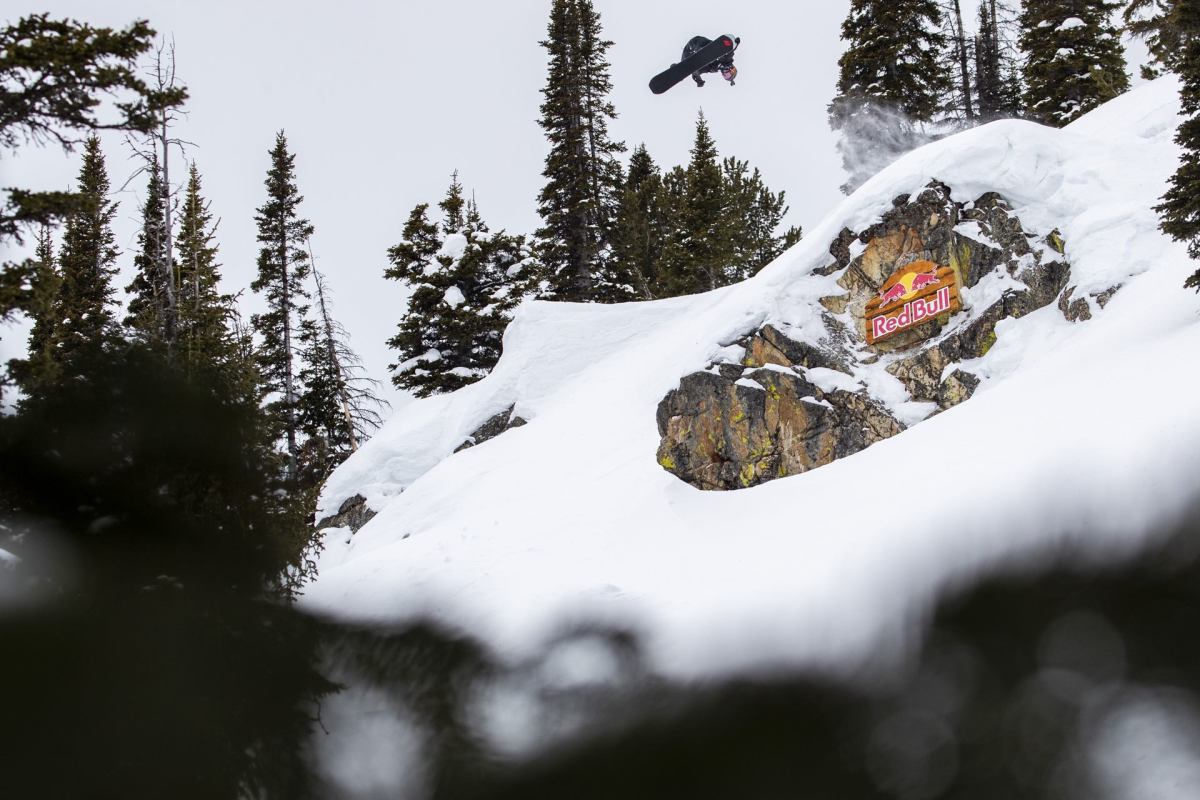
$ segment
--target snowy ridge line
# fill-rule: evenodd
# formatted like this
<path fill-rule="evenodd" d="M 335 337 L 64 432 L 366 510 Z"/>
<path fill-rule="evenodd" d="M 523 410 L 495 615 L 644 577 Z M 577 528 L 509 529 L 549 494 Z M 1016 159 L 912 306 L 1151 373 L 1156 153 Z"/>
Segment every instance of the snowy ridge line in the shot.
<path fill-rule="evenodd" d="M 504 355 L 489 377 L 450 394 L 431 397 L 410 403 L 329 478 L 322 492 L 316 516 L 317 520 L 335 514 L 344 501 L 360 493 L 372 510 L 379 511 L 389 500 L 455 450 L 486 420 L 515 405 L 514 413 L 526 419 L 535 418 L 544 399 L 590 363 L 578 358 L 582 349 L 588 357 L 597 358 L 628 343 L 629 338 L 645 333 L 654 323 L 687 312 L 680 301 L 687 297 L 650 304 L 595 305 L 530 301 L 520 305 L 504 335 Z M 521 356 L 536 350 L 536 364 Z M 631 308 L 640 324 L 628 325 Z M 551 341 L 539 349 L 533 343 L 542 338 Z"/>
<path fill-rule="evenodd" d="M 1200 500 L 1200 420 L 1194 412 L 1198 383 L 1188 365 L 1200 344 L 1200 303 L 1181 284 L 1193 268 L 1184 248 L 1160 235 L 1152 209 L 1177 161 L 1178 83 L 1164 78 L 1119 98 L 1061 131 L 1022 122 L 997 122 L 926 146 L 897 161 L 848 198 L 801 242 L 748 282 L 699 296 L 611 307 L 530 304 L 505 334 L 505 355 L 491 377 L 452 395 L 413 403 L 335 473 L 322 498 L 326 509 L 359 492 L 379 514 L 350 539 L 328 536 L 318 578 L 303 600 L 314 611 L 362 619 L 393 620 L 429 615 L 485 638 L 502 652 L 519 658 L 573 619 L 629 625 L 643 634 L 652 666 L 672 675 L 703 676 L 799 664 L 834 666 L 861 659 L 920 620 L 938 594 L 983 572 L 1054 558 L 1114 559 L 1136 551 Z M 831 261 L 826 248 L 843 227 L 862 230 L 904 193 L 916 193 L 933 178 L 948 184 L 959 201 L 997 190 L 1029 229 L 1063 232 L 1074 285 L 1083 293 L 1124 286 L 1088 323 L 1070 324 L 1054 305 L 997 325 L 997 343 L 970 368 L 985 381 L 973 399 L 849 458 L 807 473 L 738 492 L 704 493 L 682 483 L 655 463 L 657 404 L 684 374 L 704 368 L 729 343 L 766 322 L 777 322 L 798 338 L 821 335 L 819 299 L 833 284 L 811 271 Z M 530 424 L 448 458 L 449 453 L 482 421 L 512 405 Z M 854 376 L 875 391 L 896 391 L 872 368 Z"/>

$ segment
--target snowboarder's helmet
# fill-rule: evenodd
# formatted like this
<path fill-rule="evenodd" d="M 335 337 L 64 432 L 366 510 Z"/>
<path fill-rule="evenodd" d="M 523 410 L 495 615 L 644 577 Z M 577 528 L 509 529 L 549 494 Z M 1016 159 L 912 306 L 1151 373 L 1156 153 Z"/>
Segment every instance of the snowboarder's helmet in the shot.
<path fill-rule="evenodd" d="M 721 69 L 721 74 L 724 79 L 731 82 L 737 77 L 737 70 L 736 66 L 731 65 Z"/>

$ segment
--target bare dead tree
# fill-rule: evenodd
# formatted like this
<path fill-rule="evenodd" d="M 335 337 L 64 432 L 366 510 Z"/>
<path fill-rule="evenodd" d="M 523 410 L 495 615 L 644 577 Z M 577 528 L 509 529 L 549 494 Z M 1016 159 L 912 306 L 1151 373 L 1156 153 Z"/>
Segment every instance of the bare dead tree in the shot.
<path fill-rule="evenodd" d="M 323 274 L 317 269 L 310 238 L 307 243 L 317 294 L 319 321 L 328 359 L 338 377 L 339 402 L 345 420 L 351 451 L 357 451 L 361 442 L 382 425 L 381 411 L 391 405 L 377 395 L 382 382 L 366 376 L 361 360 L 350 346 L 348 332 L 332 315 L 332 293 Z"/>
<path fill-rule="evenodd" d="M 172 129 L 184 112 L 176 106 L 165 106 L 156 111 L 156 126 L 149 132 L 135 136 L 127 136 L 127 143 L 142 164 L 126 181 L 122 189 L 157 163 L 160 170 L 164 196 L 164 208 L 161 226 L 162 255 L 158 266 L 159 278 L 164 289 L 164 335 L 168 348 L 173 346 L 178 324 L 178 308 L 179 276 L 174 267 L 174 213 L 177 207 L 177 187 L 171 182 L 170 153 L 173 149 L 186 159 L 186 148 L 193 144 L 174 135 Z M 149 83 L 155 91 L 164 94 L 176 93 L 181 87 L 177 75 L 175 44 L 173 38 L 159 42 L 152 60 L 146 68 Z"/>

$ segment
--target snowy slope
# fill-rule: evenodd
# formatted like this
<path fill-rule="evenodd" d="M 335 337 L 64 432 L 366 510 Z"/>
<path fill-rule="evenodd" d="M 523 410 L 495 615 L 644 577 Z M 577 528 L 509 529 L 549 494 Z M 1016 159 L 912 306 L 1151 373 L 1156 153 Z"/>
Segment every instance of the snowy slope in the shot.
<path fill-rule="evenodd" d="M 430 613 L 484 636 L 511 655 L 525 652 L 564 624 L 591 618 L 627 623 L 644 632 L 655 667 L 682 676 L 792 664 L 844 665 L 918 622 L 934 596 L 980 572 L 1048 557 L 1107 558 L 1130 552 L 1200 500 L 1200 419 L 1193 355 L 1200 350 L 1200 299 L 1180 286 L 1195 265 L 1159 231 L 1151 210 L 1179 156 L 1171 140 L 1178 122 L 1177 83 L 1165 78 L 1120 98 L 1062 131 L 1014 121 L 989 124 L 911 153 L 866 184 L 796 246 L 749 282 L 699 296 L 620 306 L 526 305 L 506 334 L 504 358 L 491 376 L 466 390 L 409 405 L 330 479 L 321 503 L 327 513 L 358 492 L 380 513 L 352 539 L 344 529 L 329 532 L 318 579 L 306 593 L 309 608 L 357 618 L 394 619 Z M 679 481 L 656 464 L 656 405 L 683 375 L 707 365 L 732 341 L 770 320 L 801 334 L 818 319 L 817 297 L 831 293 L 831 280 L 811 273 L 828 262 L 828 244 L 844 226 L 861 230 L 904 192 L 915 192 L 934 177 L 950 185 L 959 201 L 999 190 L 1029 229 L 1063 231 L 1077 295 L 1124 283 L 1124 288 L 1089 323 L 1069 324 L 1053 305 L 997 327 L 998 343 L 971 370 L 988 378 L 972 400 L 852 457 L 806 474 L 737 492 L 705 494 Z M 512 404 L 531 423 L 457 455 L 450 454 L 483 420 Z M 873 393 L 901 411 L 908 397 L 890 375 L 862 375 Z M 917 476 L 908 487 L 887 478 L 895 472 Z"/>

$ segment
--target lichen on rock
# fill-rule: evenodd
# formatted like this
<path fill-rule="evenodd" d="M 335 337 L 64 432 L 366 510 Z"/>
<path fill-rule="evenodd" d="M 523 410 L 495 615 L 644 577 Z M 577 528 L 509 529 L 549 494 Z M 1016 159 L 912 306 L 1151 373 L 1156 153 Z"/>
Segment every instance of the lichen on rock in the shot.
<path fill-rule="evenodd" d="M 799 474 L 847 456 L 903 429 L 879 404 L 862 394 L 841 390 L 825 391 L 805 378 L 799 369 L 775 367 L 750 369 L 737 379 L 714 372 L 691 373 L 659 404 L 658 423 L 662 440 L 657 454 L 660 465 L 701 489 L 742 489 L 783 476 Z"/>

